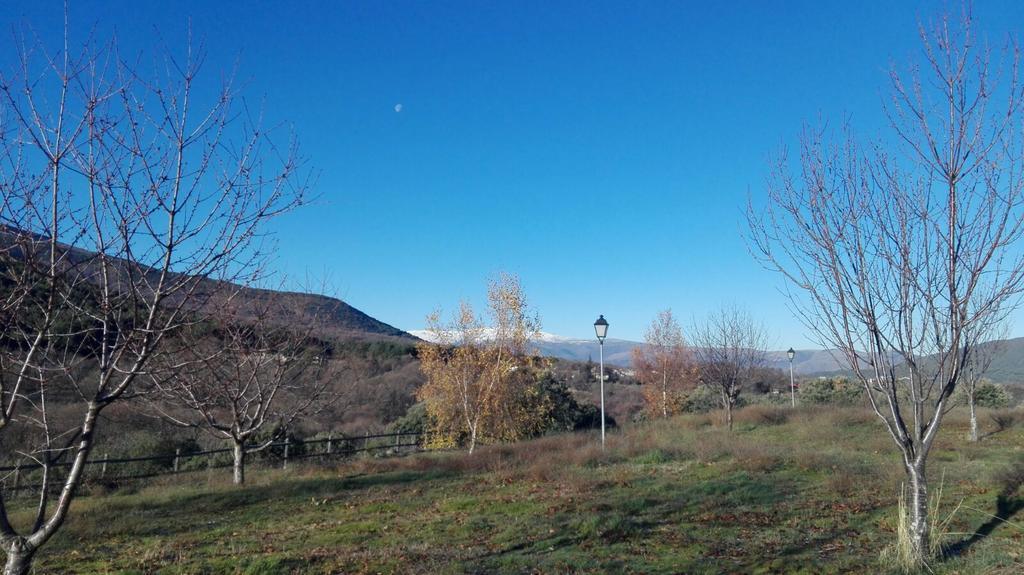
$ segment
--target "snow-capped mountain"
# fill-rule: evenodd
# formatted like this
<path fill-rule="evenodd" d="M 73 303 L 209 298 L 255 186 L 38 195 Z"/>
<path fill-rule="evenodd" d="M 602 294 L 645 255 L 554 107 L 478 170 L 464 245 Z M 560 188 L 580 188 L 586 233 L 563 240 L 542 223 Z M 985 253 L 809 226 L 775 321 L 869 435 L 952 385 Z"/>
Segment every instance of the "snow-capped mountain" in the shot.
<path fill-rule="evenodd" d="M 600 351 L 597 339 L 586 339 L 572 338 L 543 332 L 531 343 L 541 355 L 576 361 L 598 361 Z M 825 350 L 797 350 L 793 363 L 794 373 L 803 375 L 832 373 L 847 369 L 840 363 L 841 357 L 837 354 L 832 354 Z M 610 338 L 605 340 L 604 349 L 604 358 L 606 363 L 623 367 L 632 367 L 632 353 L 635 348 L 642 346 L 642 342 Z M 789 370 L 789 361 L 785 351 L 768 351 L 766 366 L 785 370 Z M 435 340 L 433 332 L 425 330 L 413 330 L 408 333 L 424 340 L 431 341 Z"/>
<path fill-rule="evenodd" d="M 586 340 L 569 338 L 545 332 L 540 332 L 538 336 L 532 341 L 536 342 L 557 343 L 586 343 Z M 437 338 L 435 333 L 429 330 L 411 330 L 410 334 L 426 341 L 436 342 Z M 490 328 L 486 328 L 483 330 L 485 337 L 493 337 L 494 330 Z"/>
<path fill-rule="evenodd" d="M 541 355 L 576 361 L 598 360 L 600 352 L 596 339 L 581 339 L 562 336 L 545 332 L 541 332 L 531 343 Z M 627 367 L 631 365 L 631 351 L 642 344 L 638 342 L 614 339 L 605 339 L 604 354 L 606 363 Z M 413 330 L 408 333 L 426 341 L 436 341 L 436 334 L 428 330 Z M 494 333 L 492 329 L 484 329 L 485 337 Z"/>

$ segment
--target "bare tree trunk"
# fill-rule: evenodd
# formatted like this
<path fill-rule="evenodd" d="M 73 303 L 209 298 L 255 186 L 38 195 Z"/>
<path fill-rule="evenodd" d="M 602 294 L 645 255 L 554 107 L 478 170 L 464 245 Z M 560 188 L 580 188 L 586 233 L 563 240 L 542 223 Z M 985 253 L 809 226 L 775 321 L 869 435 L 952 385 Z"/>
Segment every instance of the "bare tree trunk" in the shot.
<path fill-rule="evenodd" d="M 36 549 L 30 546 L 24 539 L 19 537 L 6 545 L 7 560 L 4 566 L 3 575 L 27 575 L 30 573 L 32 562 Z"/>
<path fill-rule="evenodd" d="M 726 411 L 727 427 L 730 432 L 733 431 L 733 403 L 732 398 L 726 397 L 724 402 Z"/>
<path fill-rule="evenodd" d="M 470 426 L 470 433 L 469 454 L 472 454 L 474 452 L 476 443 L 477 435 L 477 425 L 472 425 L 474 426 Z"/>
<path fill-rule="evenodd" d="M 101 410 L 125 398 L 153 394 L 152 389 L 139 389 L 138 378 L 146 377 L 165 341 L 196 321 L 195 314 L 221 296 L 214 291 L 258 272 L 265 252 L 249 248 L 260 241 L 264 221 L 301 204 L 305 186 L 296 148 L 277 150 L 256 127 L 232 110 L 233 89 L 226 83 L 210 109 L 194 113 L 193 83 L 203 58 L 188 50 L 188 57 L 159 78 L 129 67 L 132 57 L 121 59 L 113 41 L 90 40 L 79 49 L 66 48 L 69 29 L 65 23 L 65 48 L 58 57 L 42 43 L 20 46 L 15 65 L 0 70 L 0 99 L 6 121 L 0 143 L 0 156 L 7 159 L 0 168 L 0 221 L 4 222 L 2 296 L 4 341 L 25 341 L 27 346 L 4 346 L 0 362 L 14 380 L 0 379 L 0 430 L 16 419 L 29 434 L 2 437 L 4 448 L 41 461 L 44 467 L 34 522 L 20 532 L 9 523 L 0 493 L 0 553 L 7 555 L 2 574 L 29 573 L 34 556 L 63 525 L 82 482 Z M 54 415 L 45 398 L 64 386 L 76 390 L 70 399 L 85 419 Z M 63 480 L 51 479 L 48 467 L 56 452 L 72 458 Z M 62 482 L 57 500 L 51 501 L 47 488 Z M 53 450 L 54 437 L 68 442 L 64 450 Z"/>
<path fill-rule="evenodd" d="M 667 407 L 667 372 L 668 368 L 663 361 L 662 370 L 662 406 L 663 418 L 668 418 Z"/>
<path fill-rule="evenodd" d="M 236 485 L 242 485 L 245 481 L 245 454 L 244 441 L 235 440 L 233 443 L 233 483 Z"/>
<path fill-rule="evenodd" d="M 970 389 L 968 395 L 968 400 L 970 415 L 970 441 L 974 442 L 978 441 L 978 427 L 976 413 L 976 407 L 974 394 L 974 390 Z"/>
<path fill-rule="evenodd" d="M 806 326 L 828 345 L 840 349 L 863 386 L 872 409 L 901 450 L 908 480 L 905 523 L 901 524 L 897 550 L 906 567 L 922 569 L 932 551 L 924 462 L 957 388 L 985 372 L 986 361 L 978 356 L 982 342 L 1018 305 L 1024 286 L 1024 259 L 1019 256 L 1024 237 L 1024 180 L 1018 176 L 1024 154 L 1019 127 L 1024 123 L 1024 107 L 1017 64 L 1022 53 L 1014 41 L 991 65 L 989 47 L 973 33 L 971 11 L 965 8 L 958 22 L 944 15 L 929 28 L 919 27 L 926 62 L 911 64 L 907 73 L 891 70 L 892 96 L 883 110 L 900 145 L 889 149 L 874 141 L 862 145 L 848 127 L 835 137 L 826 129 L 807 129 L 800 149 L 798 170 L 783 153 L 776 165 L 762 211 L 749 204 L 748 215 L 756 251 L 765 264 L 788 278 L 790 301 Z M 937 194 L 940 183 L 948 188 L 945 201 Z M 911 377 L 899 376 L 909 368 Z"/>
<path fill-rule="evenodd" d="M 925 565 L 929 556 L 930 542 L 930 521 L 928 505 L 927 482 L 925 474 L 925 465 L 922 461 L 906 467 L 909 481 L 907 528 L 910 558 L 915 565 Z"/>

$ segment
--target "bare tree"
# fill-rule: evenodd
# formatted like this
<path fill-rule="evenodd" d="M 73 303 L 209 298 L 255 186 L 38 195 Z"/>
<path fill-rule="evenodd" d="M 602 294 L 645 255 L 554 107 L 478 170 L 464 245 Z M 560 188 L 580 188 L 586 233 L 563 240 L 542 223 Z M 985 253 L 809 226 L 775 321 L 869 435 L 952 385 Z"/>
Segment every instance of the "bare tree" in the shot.
<path fill-rule="evenodd" d="M 287 430 L 297 418 L 316 415 L 331 399 L 326 392 L 331 379 L 325 376 L 330 364 L 328 344 L 312 336 L 318 320 L 303 311 L 284 313 L 273 299 L 248 301 L 239 293 L 230 303 L 218 303 L 215 309 L 203 314 L 203 321 L 180 330 L 155 361 L 150 373 L 154 389 L 144 397 L 151 407 L 165 419 L 176 425 L 200 429 L 231 443 L 233 456 L 233 480 L 236 485 L 244 484 L 246 455 L 264 450 L 278 437 L 257 437 L 272 424 L 279 431 Z M 286 323 L 279 320 L 282 316 L 290 318 Z"/>
<path fill-rule="evenodd" d="M 1006 59 L 993 65 L 991 52 L 971 32 L 971 14 L 967 10 L 958 22 L 944 18 L 921 34 L 926 62 L 905 74 L 892 70 L 892 99 L 884 106 L 895 138 L 861 146 L 847 127 L 838 142 L 810 130 L 803 136 L 798 170 L 793 170 L 783 153 L 769 182 L 767 203 L 748 211 L 753 250 L 769 268 L 780 271 L 789 281 L 794 308 L 824 345 L 838 349 L 867 390 L 870 404 L 899 450 L 908 481 L 905 565 L 921 567 L 934 550 L 929 516 L 926 465 L 932 445 L 976 343 L 977 327 L 996 324 L 1018 304 L 1024 273 L 1019 241 L 1024 230 L 1024 157 L 1021 141 L 1023 91 L 1017 77 L 1018 51 L 1013 43 Z"/>
<path fill-rule="evenodd" d="M 428 317 L 428 325 L 433 341 L 418 346 L 422 370 L 427 380 L 418 393 L 419 398 L 426 403 L 427 411 L 433 422 L 435 439 L 443 444 L 453 444 L 464 434 L 468 436 L 468 449 L 472 454 L 481 435 L 504 429 L 507 436 L 514 437 L 517 430 L 535 427 L 532 421 L 505 421 L 502 416 L 531 419 L 535 414 L 507 407 L 522 402 L 526 380 L 521 376 L 529 365 L 528 344 L 539 332 L 539 320 L 530 311 L 518 278 L 512 275 L 502 274 L 489 284 L 488 297 L 489 326 L 476 315 L 468 303 L 464 301 L 450 323 L 441 323 L 439 311 Z"/>
<path fill-rule="evenodd" d="M 744 385 L 750 383 L 758 370 L 764 366 L 766 359 L 767 338 L 763 327 L 754 320 L 749 313 L 736 307 L 727 307 L 712 313 L 703 323 L 696 326 L 691 330 L 691 337 L 702 381 L 720 392 L 722 405 L 725 410 L 728 429 L 733 430 L 733 411 Z"/>
<path fill-rule="evenodd" d="M 692 388 L 695 382 L 692 371 L 693 362 L 681 329 L 671 310 L 667 309 L 659 312 L 646 331 L 644 345 L 633 348 L 632 361 L 639 380 L 644 384 L 644 394 L 648 409 L 651 413 L 666 417 L 675 412 L 686 389 Z"/>
<path fill-rule="evenodd" d="M 293 142 L 277 148 L 256 119 L 235 104 L 235 91 L 230 82 L 211 92 L 197 88 L 203 54 L 188 48 L 180 58 L 167 52 L 150 75 L 122 60 L 114 44 L 70 50 L 68 34 L 57 52 L 20 40 L 19 66 L 0 73 L 0 210 L 2 341 L 0 352 L 0 435 L 28 437 L 3 455 L 38 465 L 38 496 L 33 520 L 16 528 L 9 520 L 4 499 L 0 496 L 0 541 L 7 558 L 4 575 L 28 574 L 35 553 L 61 528 L 83 479 L 103 409 L 136 393 L 136 384 L 168 336 L 186 324 L 213 292 L 211 279 L 232 280 L 247 275 L 262 255 L 259 242 L 266 220 L 301 203 L 306 184 Z M 54 407 L 67 414 L 70 404 L 78 407 L 77 421 L 55 417 Z"/>
<path fill-rule="evenodd" d="M 1004 348 L 1003 341 L 1007 333 L 1007 324 L 994 326 L 990 329 L 978 329 L 973 336 L 968 337 L 967 352 L 963 377 L 964 395 L 968 406 L 970 423 L 969 440 L 975 442 L 979 440 L 976 410 L 976 402 L 978 394 L 978 385 L 990 368 L 993 360 Z"/>

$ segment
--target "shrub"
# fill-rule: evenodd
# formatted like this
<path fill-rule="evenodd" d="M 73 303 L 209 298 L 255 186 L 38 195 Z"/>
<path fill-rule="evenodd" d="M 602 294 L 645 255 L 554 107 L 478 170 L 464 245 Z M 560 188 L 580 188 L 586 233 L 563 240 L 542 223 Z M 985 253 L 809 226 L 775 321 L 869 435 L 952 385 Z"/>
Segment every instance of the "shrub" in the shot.
<path fill-rule="evenodd" d="M 807 404 L 818 404 L 849 405 L 859 403 L 863 397 L 864 390 L 860 384 L 845 378 L 828 378 L 826 379 L 813 379 L 801 383 L 799 390 L 800 402 Z"/>
<path fill-rule="evenodd" d="M 788 406 L 791 402 L 790 394 L 788 390 L 785 393 L 773 392 L 762 394 L 753 394 L 746 397 L 748 405 Z"/>
<path fill-rule="evenodd" d="M 130 458 L 161 457 L 154 460 L 113 464 L 108 468 L 108 476 L 125 477 L 166 472 L 172 468 L 175 453 L 179 450 L 183 455 L 200 451 L 198 443 L 193 438 L 178 438 L 162 434 L 141 431 L 119 434 L 106 440 L 103 445 L 94 450 L 90 459 L 97 461 L 106 456 L 112 459 Z"/>
<path fill-rule="evenodd" d="M 1010 409 L 1004 409 L 992 412 L 990 416 L 997 427 L 997 431 L 1005 431 L 1017 425 L 1020 421 L 1020 412 Z"/>
<path fill-rule="evenodd" d="M 998 409 L 1010 407 L 1012 403 L 1012 397 L 1005 387 L 983 379 L 975 388 L 975 406 L 993 409 Z"/>
<path fill-rule="evenodd" d="M 601 424 L 600 410 L 599 407 L 591 405 L 580 406 L 573 429 L 577 431 L 591 429 L 599 429 Z M 608 414 L 606 409 L 605 418 L 605 425 L 606 429 L 611 429 L 617 426 L 616 420 Z"/>
<path fill-rule="evenodd" d="M 600 427 L 600 416 L 598 407 L 590 405 L 583 406 L 576 401 L 564 380 L 556 378 L 550 370 L 544 370 L 538 377 L 535 386 L 536 393 L 550 410 L 547 426 L 537 430 L 539 434 L 588 429 L 592 427 Z M 614 420 L 606 419 L 606 426 L 614 426 Z"/>
<path fill-rule="evenodd" d="M 391 423 L 388 428 L 389 431 L 395 433 L 415 433 L 424 434 L 429 428 L 429 420 L 425 403 L 420 402 L 411 406 L 404 415 Z"/>
<path fill-rule="evenodd" d="M 304 437 L 295 430 L 276 427 L 259 431 L 247 445 L 261 445 L 271 440 L 272 444 L 262 450 L 248 456 L 249 460 L 257 459 L 265 462 L 269 460 L 274 462 L 283 461 L 285 449 L 284 443 L 288 442 L 288 454 L 289 458 L 301 457 L 307 453 L 308 447 L 304 442 Z"/>
<path fill-rule="evenodd" d="M 701 385 L 688 394 L 683 402 L 683 411 L 687 413 L 706 413 L 721 408 L 722 404 L 721 395 L 715 390 L 705 385 Z M 740 405 L 738 401 L 737 407 Z"/>

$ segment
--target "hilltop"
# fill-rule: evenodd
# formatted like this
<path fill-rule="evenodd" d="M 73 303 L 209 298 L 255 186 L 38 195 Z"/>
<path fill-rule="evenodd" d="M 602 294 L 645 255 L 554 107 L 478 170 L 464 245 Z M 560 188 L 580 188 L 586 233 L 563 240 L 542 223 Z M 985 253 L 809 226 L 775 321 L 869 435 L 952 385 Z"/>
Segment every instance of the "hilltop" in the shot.
<path fill-rule="evenodd" d="M 229 296 L 243 312 L 265 304 L 272 300 L 274 313 L 271 320 L 279 325 L 300 327 L 315 314 L 318 319 L 318 336 L 328 339 L 351 339 L 372 340 L 383 339 L 416 341 L 413 336 L 399 329 L 382 322 L 336 298 L 317 294 L 256 288 L 213 279 L 195 278 L 196 282 L 191 310 L 195 310 L 202 306 L 213 310 Z M 49 256 L 46 237 L 0 225 L 0 247 L 5 257 L 15 262 Z M 101 260 L 98 253 L 80 247 L 59 243 L 58 248 L 62 253 L 62 265 L 73 275 L 91 283 L 99 282 L 102 274 Z M 109 256 L 102 261 L 106 264 L 106 271 L 114 277 L 110 285 L 134 283 L 138 290 L 157 283 L 159 273 L 154 268 Z M 176 280 L 189 276 L 175 275 Z"/>

